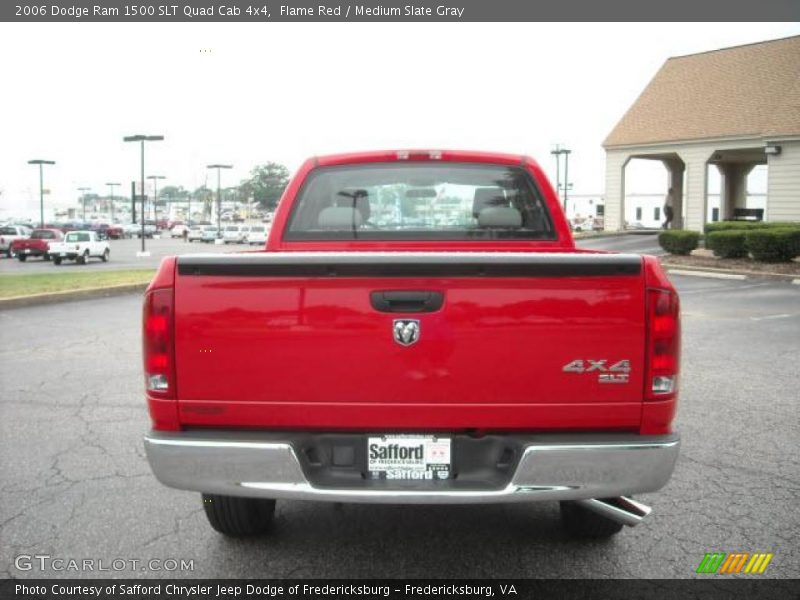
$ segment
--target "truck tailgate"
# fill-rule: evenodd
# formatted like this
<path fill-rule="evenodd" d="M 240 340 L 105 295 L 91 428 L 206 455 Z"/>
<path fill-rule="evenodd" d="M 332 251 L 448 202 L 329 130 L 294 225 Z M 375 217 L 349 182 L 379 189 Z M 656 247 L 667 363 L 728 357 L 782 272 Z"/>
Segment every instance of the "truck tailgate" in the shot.
<path fill-rule="evenodd" d="M 550 430 L 555 429 L 637 429 L 641 419 L 645 341 L 645 289 L 640 256 L 578 253 L 272 253 L 185 256 L 178 258 L 175 288 L 175 347 L 179 417 L 183 425 L 307 429 L 423 430 L 482 429 Z M 441 295 L 440 308 L 404 303 L 399 291 Z M 395 321 L 417 321 L 417 338 L 394 333 Z M 387 292 L 399 302 L 376 307 L 374 296 Z"/>

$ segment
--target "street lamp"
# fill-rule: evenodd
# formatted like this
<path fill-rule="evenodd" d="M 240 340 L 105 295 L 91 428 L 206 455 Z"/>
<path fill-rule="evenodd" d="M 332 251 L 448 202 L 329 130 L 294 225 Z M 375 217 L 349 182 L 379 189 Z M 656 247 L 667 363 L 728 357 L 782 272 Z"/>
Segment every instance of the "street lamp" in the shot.
<path fill-rule="evenodd" d="M 32 164 L 39 165 L 40 183 L 40 228 L 44 228 L 43 205 L 43 165 L 53 165 L 56 163 L 53 161 L 38 159 L 30 160 L 29 159 L 28 164 Z"/>
<path fill-rule="evenodd" d="M 157 221 L 157 202 L 158 198 L 157 187 L 157 181 L 160 179 L 165 179 L 165 176 L 155 175 L 151 175 L 146 178 L 153 180 L 154 190 L 153 210 L 154 214 L 154 220 Z"/>
<path fill-rule="evenodd" d="M 114 186 L 118 186 L 122 184 L 114 182 L 110 182 L 105 185 L 109 186 L 111 201 L 111 218 L 112 224 L 114 221 Z"/>
<path fill-rule="evenodd" d="M 141 142 L 141 159 L 140 163 L 141 171 L 141 188 L 142 200 L 141 221 L 142 225 L 141 230 L 141 250 L 142 256 L 146 256 L 145 251 L 145 220 L 144 216 L 145 202 L 144 183 L 145 185 L 144 164 L 144 147 L 146 141 L 162 141 L 165 137 L 161 135 L 141 135 L 125 136 L 123 139 L 124 142 Z"/>
<path fill-rule="evenodd" d="M 221 176 L 221 169 L 231 169 L 233 165 L 216 164 L 206 166 L 209 169 L 217 169 L 218 178 L 217 201 L 217 237 L 220 238 L 221 236 Z"/>
<path fill-rule="evenodd" d="M 557 173 L 557 183 L 556 188 L 557 190 L 562 189 L 562 185 L 560 181 L 560 155 L 565 155 L 565 171 L 563 188 L 564 192 L 564 211 L 566 215 L 568 195 L 568 190 L 570 187 L 568 181 L 568 169 L 569 155 L 571 154 L 571 150 L 565 148 L 561 148 L 560 145 L 556 145 L 555 149 L 550 152 L 556 157 Z"/>
<path fill-rule="evenodd" d="M 78 190 L 83 192 L 82 197 L 82 218 L 85 223 L 86 220 L 86 193 L 92 189 L 88 187 L 79 187 Z"/>

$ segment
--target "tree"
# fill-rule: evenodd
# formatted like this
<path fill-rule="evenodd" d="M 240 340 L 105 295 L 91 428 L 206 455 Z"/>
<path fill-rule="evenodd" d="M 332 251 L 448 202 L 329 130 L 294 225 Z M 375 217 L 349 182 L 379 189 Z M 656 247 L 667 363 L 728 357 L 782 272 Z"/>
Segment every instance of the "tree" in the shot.
<path fill-rule="evenodd" d="M 208 219 L 212 213 L 212 201 L 214 196 L 212 191 L 205 185 L 204 185 L 195 189 L 195 190 L 192 194 L 193 200 L 202 202 L 202 213 L 204 219 Z"/>
<path fill-rule="evenodd" d="M 185 202 L 190 193 L 181 186 L 168 185 L 158 189 L 158 197 L 157 202 L 159 206 L 163 206 L 169 202 Z"/>
<path fill-rule="evenodd" d="M 275 208 L 289 180 L 289 169 L 283 165 L 271 161 L 253 168 L 249 178 L 241 182 L 239 189 L 243 198 L 253 198 L 254 203 L 270 210 Z"/>

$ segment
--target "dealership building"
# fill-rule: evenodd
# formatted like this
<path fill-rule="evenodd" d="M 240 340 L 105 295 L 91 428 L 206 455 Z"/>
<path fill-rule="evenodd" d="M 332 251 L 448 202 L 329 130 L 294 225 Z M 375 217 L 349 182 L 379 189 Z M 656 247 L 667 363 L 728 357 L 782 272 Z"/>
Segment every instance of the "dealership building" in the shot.
<path fill-rule="evenodd" d="M 606 164 L 605 229 L 624 229 L 626 210 L 625 172 L 631 161 L 637 159 L 660 161 L 669 172 L 663 195 L 670 186 L 674 191 L 674 227 L 701 230 L 707 221 L 737 218 L 760 218 L 771 221 L 800 221 L 800 36 L 671 58 L 664 64 L 605 140 Z M 757 165 L 767 165 L 766 198 L 758 209 L 747 206 L 747 176 Z M 717 170 L 721 180 L 719 207 L 709 210 L 709 181 L 713 170 Z"/>

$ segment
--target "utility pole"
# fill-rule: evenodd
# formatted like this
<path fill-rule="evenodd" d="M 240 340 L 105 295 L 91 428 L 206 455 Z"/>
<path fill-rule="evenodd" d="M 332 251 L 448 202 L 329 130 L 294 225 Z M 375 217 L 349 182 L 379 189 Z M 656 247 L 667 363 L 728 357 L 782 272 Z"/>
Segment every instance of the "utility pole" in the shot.
<path fill-rule="evenodd" d="M 157 203 L 158 199 L 157 186 L 157 181 L 160 179 L 165 179 L 165 176 L 157 175 L 151 175 L 146 178 L 153 180 L 154 190 L 153 210 L 154 216 L 154 221 L 157 221 Z"/>
<path fill-rule="evenodd" d="M 82 197 L 82 218 L 85 223 L 86 220 L 86 193 L 92 189 L 88 187 L 79 187 L 78 190 L 83 192 Z"/>
<path fill-rule="evenodd" d="M 561 152 L 560 145 L 556 144 L 555 148 L 551 151 L 551 155 L 554 155 L 556 160 L 556 190 L 558 195 L 560 188 L 561 184 L 560 177 L 560 156 Z"/>
<path fill-rule="evenodd" d="M 114 182 L 110 182 L 105 185 L 109 186 L 111 201 L 111 221 L 113 224 L 115 217 L 114 213 L 115 209 L 114 204 L 114 186 L 118 186 L 122 184 Z"/>
<path fill-rule="evenodd" d="M 33 160 L 29 160 L 27 164 L 34 164 L 39 166 L 39 176 L 40 190 L 40 228 L 44 228 L 43 205 L 43 197 L 44 193 L 43 182 L 43 165 L 53 165 L 56 163 L 53 161 L 38 159 Z"/>
<path fill-rule="evenodd" d="M 557 171 L 557 191 L 561 189 L 560 174 L 560 156 L 565 155 L 565 178 L 563 186 L 564 193 L 563 200 L 565 216 L 566 215 L 569 183 L 568 180 L 568 169 L 569 155 L 571 154 L 571 150 L 564 148 L 557 144 L 554 150 L 550 153 L 556 157 Z"/>
<path fill-rule="evenodd" d="M 217 193 L 217 235 L 218 239 L 222 237 L 221 226 L 221 169 L 231 169 L 232 165 L 217 164 L 207 165 L 207 169 L 217 169 L 218 180 Z"/>

